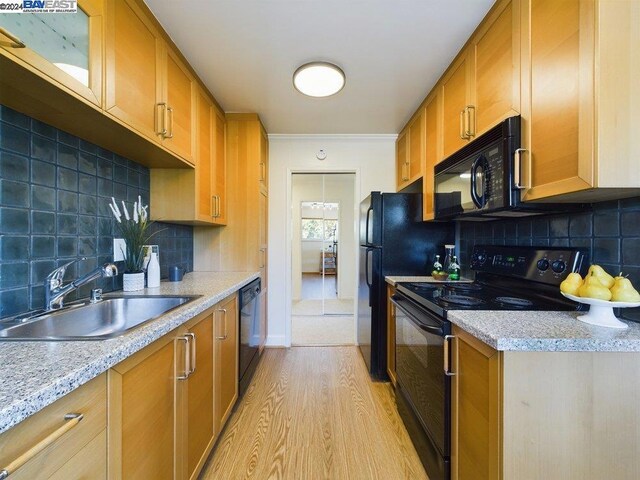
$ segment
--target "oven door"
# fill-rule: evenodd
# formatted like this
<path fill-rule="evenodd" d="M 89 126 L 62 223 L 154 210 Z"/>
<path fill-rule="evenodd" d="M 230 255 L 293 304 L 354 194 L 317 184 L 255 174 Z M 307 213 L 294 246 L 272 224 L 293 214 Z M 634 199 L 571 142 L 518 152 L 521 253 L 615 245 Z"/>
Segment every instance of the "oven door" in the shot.
<path fill-rule="evenodd" d="M 450 377 L 444 374 L 444 336 L 450 334 L 450 323 L 437 317 L 402 295 L 396 294 L 391 298 L 396 308 L 396 371 L 397 381 L 402 392 L 422 427 L 441 457 L 450 457 L 450 398 L 451 386 Z"/>

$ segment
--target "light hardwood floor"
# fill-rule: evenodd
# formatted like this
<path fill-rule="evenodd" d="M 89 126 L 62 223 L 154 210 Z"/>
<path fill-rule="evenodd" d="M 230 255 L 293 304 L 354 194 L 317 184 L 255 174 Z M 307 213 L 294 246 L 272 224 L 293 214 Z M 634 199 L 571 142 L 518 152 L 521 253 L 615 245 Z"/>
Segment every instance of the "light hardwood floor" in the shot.
<path fill-rule="evenodd" d="M 390 384 L 371 382 L 362 359 L 356 347 L 295 347 L 290 349 L 266 349 L 253 381 L 229 423 L 201 477 L 205 479 L 279 479 L 312 480 L 319 479 L 342 480 L 365 480 L 428 479 L 396 409 Z"/>

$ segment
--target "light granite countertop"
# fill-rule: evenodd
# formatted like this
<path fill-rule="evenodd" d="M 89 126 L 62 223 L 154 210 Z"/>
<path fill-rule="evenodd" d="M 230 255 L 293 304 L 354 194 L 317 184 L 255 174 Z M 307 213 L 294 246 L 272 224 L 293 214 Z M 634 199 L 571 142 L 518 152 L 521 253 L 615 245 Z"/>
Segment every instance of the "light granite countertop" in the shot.
<path fill-rule="evenodd" d="M 464 277 L 457 281 L 445 280 L 437 280 L 431 276 L 386 276 L 385 279 L 388 284 L 394 286 L 398 283 L 407 282 L 414 282 L 418 283 L 422 282 L 439 283 L 449 283 L 460 282 L 465 283 L 472 282 L 473 280 L 465 278 Z"/>
<path fill-rule="evenodd" d="M 130 293 L 134 295 L 202 295 L 202 297 L 175 309 L 152 321 L 120 337 L 107 340 L 75 341 L 0 342 L 0 434 L 97 376 L 236 291 L 249 282 L 259 277 L 259 272 L 195 272 L 186 274 L 182 282 L 162 282 L 160 287 Z M 114 292 L 118 295 L 124 292 Z"/>
<path fill-rule="evenodd" d="M 621 320 L 630 326 L 623 330 L 593 326 L 580 321 L 576 318 L 586 312 L 528 311 L 457 311 L 447 311 L 447 318 L 453 323 L 495 349 L 502 351 L 582 351 L 625 352 L 640 352 L 640 323 Z"/>

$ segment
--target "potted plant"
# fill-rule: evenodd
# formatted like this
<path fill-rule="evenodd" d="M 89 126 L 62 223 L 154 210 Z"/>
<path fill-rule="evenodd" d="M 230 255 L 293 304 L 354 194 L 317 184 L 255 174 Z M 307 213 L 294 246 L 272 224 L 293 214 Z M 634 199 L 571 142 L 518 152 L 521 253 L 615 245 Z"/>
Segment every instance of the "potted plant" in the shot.
<path fill-rule="evenodd" d="M 144 261 L 145 255 L 144 248 L 153 234 L 149 234 L 148 230 L 153 222 L 149 222 L 147 212 L 148 206 L 142 206 L 140 196 L 138 196 L 138 201 L 133 203 L 133 215 L 130 215 L 124 201 L 122 201 L 122 213 L 113 196 L 112 201 L 109 205 L 114 216 L 117 222 L 117 226 L 120 234 L 126 243 L 126 251 L 123 251 L 125 258 L 124 262 L 123 291 L 134 291 L 143 289 L 145 284 Z"/>

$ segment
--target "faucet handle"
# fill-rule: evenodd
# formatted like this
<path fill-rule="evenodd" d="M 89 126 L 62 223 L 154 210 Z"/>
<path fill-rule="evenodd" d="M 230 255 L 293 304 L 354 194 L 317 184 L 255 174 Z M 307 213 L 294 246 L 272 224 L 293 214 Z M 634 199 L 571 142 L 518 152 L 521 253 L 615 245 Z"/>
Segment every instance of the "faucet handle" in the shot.
<path fill-rule="evenodd" d="M 81 260 L 86 260 L 86 258 L 82 258 L 78 260 L 73 260 L 64 264 L 61 266 L 53 270 L 46 278 L 45 283 L 55 288 L 56 287 L 61 285 L 65 275 L 67 268 L 71 265 Z"/>

